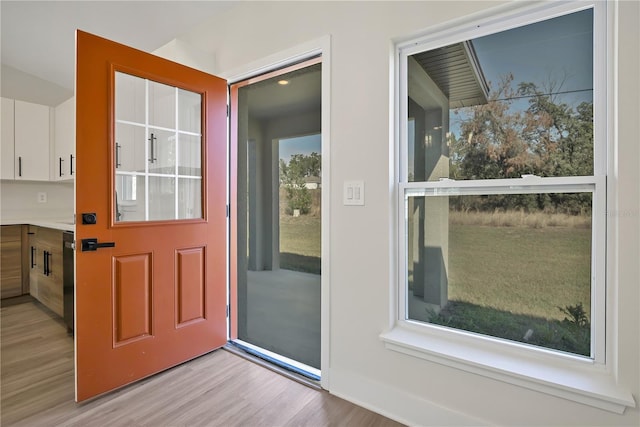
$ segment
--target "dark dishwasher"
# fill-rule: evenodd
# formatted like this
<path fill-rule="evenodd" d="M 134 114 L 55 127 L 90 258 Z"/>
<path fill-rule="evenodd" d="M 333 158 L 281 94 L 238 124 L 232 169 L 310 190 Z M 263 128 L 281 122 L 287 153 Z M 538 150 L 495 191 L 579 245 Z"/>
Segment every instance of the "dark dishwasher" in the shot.
<path fill-rule="evenodd" d="M 74 277 L 74 233 L 67 231 L 63 233 L 63 308 L 64 320 L 67 326 L 68 333 L 72 335 L 74 328 L 74 286 L 75 282 Z"/>

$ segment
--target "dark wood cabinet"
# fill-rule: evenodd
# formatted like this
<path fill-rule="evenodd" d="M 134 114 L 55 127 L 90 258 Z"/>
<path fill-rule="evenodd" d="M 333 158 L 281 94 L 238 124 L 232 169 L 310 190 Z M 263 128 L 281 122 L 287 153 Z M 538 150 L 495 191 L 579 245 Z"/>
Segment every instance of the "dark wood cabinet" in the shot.
<path fill-rule="evenodd" d="M 58 315 L 63 316 L 63 259 L 62 252 L 63 246 L 62 231 L 38 226 L 29 226 L 29 255 L 30 267 L 29 278 L 31 295 Z"/>
<path fill-rule="evenodd" d="M 0 283 L 0 297 L 1 299 L 23 295 L 23 282 L 26 272 L 23 272 L 24 265 L 23 262 L 23 225 L 7 225 L 1 227 L 0 246 L 1 246 Z"/>

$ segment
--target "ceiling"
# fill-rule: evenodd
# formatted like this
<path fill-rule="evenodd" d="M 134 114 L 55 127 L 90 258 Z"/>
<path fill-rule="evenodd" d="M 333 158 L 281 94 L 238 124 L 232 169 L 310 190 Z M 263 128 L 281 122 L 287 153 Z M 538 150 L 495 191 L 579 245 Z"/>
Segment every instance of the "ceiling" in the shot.
<path fill-rule="evenodd" d="M 233 2 L 215 1 L 11 1 L 1 0 L 0 5 L 1 24 L 2 96 L 50 105 L 56 105 L 73 95 L 74 84 L 75 50 L 75 30 L 79 29 L 149 52 L 154 51 L 204 21 L 233 7 Z"/>
<path fill-rule="evenodd" d="M 467 41 L 418 53 L 412 56 L 441 90 L 448 99 L 450 108 L 458 108 L 487 103 L 489 88 L 481 68 L 471 41 Z"/>
<path fill-rule="evenodd" d="M 239 89 L 247 92 L 246 101 L 249 115 L 252 119 L 269 121 L 282 117 L 290 117 L 311 112 L 320 115 L 321 105 L 321 65 L 317 64 L 284 74 L 278 75 L 263 81 Z M 278 83 L 286 81 L 285 85 Z"/>

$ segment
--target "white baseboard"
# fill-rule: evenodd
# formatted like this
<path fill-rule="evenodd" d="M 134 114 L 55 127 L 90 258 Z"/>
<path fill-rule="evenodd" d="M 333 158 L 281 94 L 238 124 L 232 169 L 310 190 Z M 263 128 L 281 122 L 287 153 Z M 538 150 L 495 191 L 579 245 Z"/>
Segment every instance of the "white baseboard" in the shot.
<path fill-rule="evenodd" d="M 403 390 L 346 371 L 331 369 L 331 376 L 330 393 L 396 421 L 411 426 L 476 426 L 491 425 L 487 422 L 446 408 L 420 398 Z"/>

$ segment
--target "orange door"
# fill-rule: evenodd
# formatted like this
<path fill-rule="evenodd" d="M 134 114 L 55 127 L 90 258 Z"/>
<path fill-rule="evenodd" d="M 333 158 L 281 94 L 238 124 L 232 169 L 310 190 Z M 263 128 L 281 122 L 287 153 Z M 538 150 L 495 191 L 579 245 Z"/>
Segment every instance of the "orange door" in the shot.
<path fill-rule="evenodd" d="M 82 401 L 156 373 L 220 347 L 226 343 L 226 264 L 226 182 L 227 172 L 226 149 L 226 81 L 221 79 L 78 30 L 77 34 L 76 131 L 77 168 L 76 185 L 76 401 Z"/>

